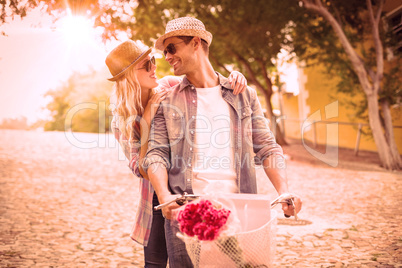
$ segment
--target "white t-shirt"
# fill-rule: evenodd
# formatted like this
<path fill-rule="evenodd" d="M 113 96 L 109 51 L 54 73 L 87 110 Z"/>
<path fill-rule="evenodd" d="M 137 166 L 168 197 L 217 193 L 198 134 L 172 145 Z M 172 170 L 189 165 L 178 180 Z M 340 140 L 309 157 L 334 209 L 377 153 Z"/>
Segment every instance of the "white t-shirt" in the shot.
<path fill-rule="evenodd" d="M 195 136 L 193 149 L 195 154 L 193 166 L 193 190 L 195 194 L 228 193 L 234 193 L 238 192 L 236 180 L 236 174 L 234 166 L 234 154 L 232 133 L 229 109 L 229 104 L 222 98 L 220 85 L 212 88 L 197 88 L 197 111 Z"/>

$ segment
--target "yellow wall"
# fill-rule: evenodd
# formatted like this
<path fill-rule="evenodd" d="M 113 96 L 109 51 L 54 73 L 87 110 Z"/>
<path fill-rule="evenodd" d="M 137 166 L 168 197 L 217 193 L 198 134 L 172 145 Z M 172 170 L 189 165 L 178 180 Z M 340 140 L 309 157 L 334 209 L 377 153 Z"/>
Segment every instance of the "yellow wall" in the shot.
<path fill-rule="evenodd" d="M 337 82 L 336 78 L 329 79 L 328 76 L 322 73 L 324 68 L 317 66 L 302 69 L 305 79 L 304 87 L 307 95 L 304 104 L 304 110 L 308 111 L 306 115 L 301 115 L 299 110 L 300 102 L 299 98 L 303 93 L 297 96 L 285 94 L 283 97 L 285 121 L 285 132 L 287 137 L 302 139 L 302 133 L 301 128 L 302 124 L 292 119 L 300 119 L 304 120 L 312 115 L 321 114 L 321 120 L 360 123 L 368 123 L 357 119 L 353 120 L 353 111 L 342 102 L 346 98 L 352 98 L 348 95 L 337 93 L 335 86 Z M 338 141 L 340 147 L 355 148 L 356 143 L 357 129 L 357 125 L 346 125 L 338 123 Z M 323 123 L 316 123 L 316 139 L 318 144 L 327 144 L 327 125 Z M 371 135 L 361 135 L 359 150 L 363 150 L 376 151 L 376 147 Z M 325 107 L 334 102 L 338 100 L 338 116 L 328 120 L 325 111 Z M 402 126 L 401 108 L 396 108 L 391 111 L 393 116 L 393 122 L 394 126 Z M 402 128 L 394 128 L 395 139 L 400 153 L 402 153 Z M 308 128 L 304 128 L 303 136 L 305 140 L 313 141 L 313 127 Z M 366 125 L 362 131 L 369 132 L 370 128 Z M 358 96 L 353 99 L 358 102 Z M 333 144 L 333 141 L 328 142 Z"/>

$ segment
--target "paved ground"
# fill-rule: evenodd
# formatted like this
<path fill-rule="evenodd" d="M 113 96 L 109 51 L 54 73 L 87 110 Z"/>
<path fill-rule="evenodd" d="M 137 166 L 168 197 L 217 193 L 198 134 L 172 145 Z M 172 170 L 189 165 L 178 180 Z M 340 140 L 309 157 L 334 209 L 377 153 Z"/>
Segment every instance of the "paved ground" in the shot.
<path fill-rule="evenodd" d="M 309 220 L 313 224 L 302 226 L 289 226 L 278 224 L 276 267 L 402 267 L 402 231 L 401 227 L 402 215 L 402 173 L 386 172 L 377 166 L 373 154 L 361 152 L 360 160 L 355 158 L 352 151 L 341 151 L 340 155 L 348 161 L 340 161 L 338 168 L 333 168 L 321 163 L 309 155 L 301 145 L 292 145 L 288 150 L 293 159 L 289 161 L 288 174 L 291 187 L 303 197 L 304 207 L 299 216 L 303 220 Z M 292 224 L 289 220 L 279 219 L 279 223 Z M 366 159 L 368 164 L 361 162 L 361 158 Z"/>
<path fill-rule="evenodd" d="M 142 247 L 131 241 L 128 236 L 135 215 L 138 193 L 138 184 L 127 168 L 125 161 L 118 161 L 118 151 L 112 136 L 89 134 L 80 134 L 68 142 L 63 133 L 48 133 L 0 130 L 0 233 L 0 267 L 143 267 Z M 402 233 L 401 229 L 402 211 L 402 173 L 386 172 L 377 166 L 375 156 L 362 153 L 360 158 L 356 159 L 348 152 L 342 152 L 341 156 L 348 160 L 340 162 L 337 168 L 329 167 L 309 155 L 300 144 L 285 148 L 291 158 L 288 163 L 288 175 L 291 188 L 303 197 L 304 206 L 298 223 L 278 216 L 276 267 L 402 267 Z M 266 183 L 264 173 L 258 170 L 261 192 L 274 196 L 272 188 Z M 99 146 L 91 149 L 78 148 L 78 141 L 86 141 L 85 146 L 92 147 L 91 141 L 97 141 Z"/>

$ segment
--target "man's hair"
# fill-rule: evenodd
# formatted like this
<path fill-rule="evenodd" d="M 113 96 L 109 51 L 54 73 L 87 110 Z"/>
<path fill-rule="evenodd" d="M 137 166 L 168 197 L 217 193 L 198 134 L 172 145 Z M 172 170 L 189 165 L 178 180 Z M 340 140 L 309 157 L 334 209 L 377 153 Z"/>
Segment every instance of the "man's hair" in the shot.
<path fill-rule="evenodd" d="M 207 56 L 209 53 L 209 48 L 208 44 L 205 40 L 200 38 L 201 40 L 201 44 L 203 49 Z M 182 40 L 187 44 L 195 37 L 193 36 L 178 36 L 176 37 Z"/>

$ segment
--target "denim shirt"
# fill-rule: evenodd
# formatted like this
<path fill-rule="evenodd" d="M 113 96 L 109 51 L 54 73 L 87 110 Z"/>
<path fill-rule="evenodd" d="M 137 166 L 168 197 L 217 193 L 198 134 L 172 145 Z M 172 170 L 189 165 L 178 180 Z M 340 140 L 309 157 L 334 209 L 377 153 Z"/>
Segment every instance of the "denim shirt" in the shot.
<path fill-rule="evenodd" d="M 196 126 L 197 104 L 197 92 L 195 88 L 185 77 L 182 82 L 176 86 L 159 107 L 154 118 L 149 137 L 148 149 L 143 167 L 146 172 L 155 164 L 161 164 L 167 168 L 169 189 L 174 194 L 193 193 L 192 189 L 194 150 L 193 146 Z M 282 149 L 276 142 L 274 137 L 268 126 L 268 121 L 264 116 L 255 90 L 249 87 L 242 94 L 234 95 L 229 80 L 218 73 L 223 99 L 230 105 L 230 112 L 231 135 L 233 139 L 235 168 L 237 177 L 237 185 L 240 193 L 257 193 L 257 186 L 255 168 L 255 162 L 262 162 L 266 157 L 277 156 L 284 161 Z M 211 100 L 211 105 L 214 105 L 214 100 Z"/>

